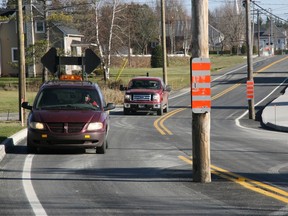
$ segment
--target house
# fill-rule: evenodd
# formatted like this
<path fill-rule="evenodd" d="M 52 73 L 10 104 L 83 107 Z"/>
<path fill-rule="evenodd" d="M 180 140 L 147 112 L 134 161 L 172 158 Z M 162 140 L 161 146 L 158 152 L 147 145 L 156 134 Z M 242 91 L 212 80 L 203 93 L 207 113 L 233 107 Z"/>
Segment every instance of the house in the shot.
<path fill-rule="evenodd" d="M 19 71 L 17 65 L 19 55 L 18 54 L 18 50 L 17 17 L 16 10 L 11 10 L 1 9 L 0 12 L 0 76 L 18 76 Z M 77 47 L 77 44 L 81 41 L 84 36 L 80 34 L 77 30 L 63 25 L 53 23 L 49 31 L 49 39 L 50 47 L 60 48 L 65 54 L 70 55 L 81 56 L 81 47 Z M 23 6 L 24 17 L 30 17 L 30 19 L 24 21 L 24 28 L 25 48 L 29 47 L 30 45 L 34 45 L 36 41 L 42 40 L 46 38 L 46 34 L 44 16 L 40 9 L 31 4 Z M 26 77 L 34 77 L 42 75 L 42 64 L 36 62 L 34 58 L 31 63 L 26 68 Z M 71 71 L 79 66 L 66 66 L 66 69 Z"/>
<path fill-rule="evenodd" d="M 186 54 L 190 48 L 192 37 L 191 20 L 175 20 L 175 21 L 167 23 L 166 26 L 166 30 L 167 52 L 170 53 L 179 53 L 182 51 Z M 224 35 L 217 29 L 211 25 L 209 23 L 208 30 L 209 44 L 209 48 L 210 50 L 214 50 L 218 47 L 219 47 L 223 46 L 221 44 L 224 39 Z"/>
<path fill-rule="evenodd" d="M 271 23 L 271 25 L 266 29 L 259 32 L 259 40 L 258 37 L 258 33 L 257 31 L 254 35 L 254 43 L 257 47 L 258 45 L 258 39 L 259 41 L 260 54 L 265 56 L 272 55 L 273 55 L 275 51 L 279 50 L 283 50 L 287 49 L 287 31 L 284 29 L 275 25 L 275 23 Z M 257 30 L 257 25 L 256 28 Z"/>

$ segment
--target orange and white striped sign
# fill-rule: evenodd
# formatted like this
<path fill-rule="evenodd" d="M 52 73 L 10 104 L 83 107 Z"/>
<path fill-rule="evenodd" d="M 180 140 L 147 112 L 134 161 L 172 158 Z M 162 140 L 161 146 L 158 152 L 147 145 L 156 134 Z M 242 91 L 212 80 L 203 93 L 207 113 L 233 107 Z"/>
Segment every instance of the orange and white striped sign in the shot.
<path fill-rule="evenodd" d="M 246 87 L 247 85 L 247 97 L 248 101 L 249 99 L 253 99 L 254 97 L 254 81 L 252 80 L 247 80 Z"/>
<path fill-rule="evenodd" d="M 203 113 L 210 112 L 211 110 L 211 78 L 210 74 L 211 66 L 210 59 L 208 58 L 194 58 L 191 62 L 191 104 L 192 112 L 195 113 Z"/>

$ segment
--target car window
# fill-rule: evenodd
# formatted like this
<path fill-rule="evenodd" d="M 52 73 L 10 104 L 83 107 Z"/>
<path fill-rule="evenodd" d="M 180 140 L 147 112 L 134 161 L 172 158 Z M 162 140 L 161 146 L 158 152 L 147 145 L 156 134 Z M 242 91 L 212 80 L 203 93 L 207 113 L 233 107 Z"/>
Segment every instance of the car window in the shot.
<path fill-rule="evenodd" d="M 161 85 L 159 81 L 155 80 L 132 80 L 128 85 L 128 89 L 144 89 L 142 88 L 147 89 L 160 89 L 161 87 Z"/>
<path fill-rule="evenodd" d="M 99 108 L 101 104 L 99 96 L 96 90 L 91 90 L 76 88 L 54 88 L 52 89 L 45 89 L 41 92 L 39 94 L 36 100 L 36 109 L 94 109 Z"/>

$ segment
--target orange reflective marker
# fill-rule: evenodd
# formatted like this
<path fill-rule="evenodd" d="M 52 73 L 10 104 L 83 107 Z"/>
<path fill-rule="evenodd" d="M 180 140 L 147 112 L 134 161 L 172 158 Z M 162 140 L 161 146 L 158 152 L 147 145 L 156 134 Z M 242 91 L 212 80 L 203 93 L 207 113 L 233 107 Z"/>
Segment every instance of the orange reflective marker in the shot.
<path fill-rule="evenodd" d="M 210 59 L 208 58 L 193 58 L 195 59 L 191 59 L 191 70 L 190 68 L 191 74 L 191 104 L 192 112 L 195 113 L 203 113 L 210 112 L 211 110 L 211 77 L 210 73 L 211 67 Z"/>
<path fill-rule="evenodd" d="M 254 97 L 254 81 L 252 80 L 248 80 L 246 84 L 247 88 L 247 97 L 248 101 L 249 99 L 253 99 Z"/>

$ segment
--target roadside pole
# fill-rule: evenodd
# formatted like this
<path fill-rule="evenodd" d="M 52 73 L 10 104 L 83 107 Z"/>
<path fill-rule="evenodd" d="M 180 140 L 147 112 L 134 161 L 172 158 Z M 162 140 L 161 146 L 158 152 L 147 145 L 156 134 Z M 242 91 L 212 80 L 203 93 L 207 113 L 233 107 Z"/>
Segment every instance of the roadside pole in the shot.
<path fill-rule="evenodd" d="M 162 39 L 161 37 L 162 45 L 163 63 L 163 80 L 166 85 L 168 84 L 167 71 L 167 59 L 166 42 L 166 30 L 165 7 L 165 0 L 161 0 L 161 23 Z"/>
<path fill-rule="evenodd" d="M 18 73 L 19 81 L 19 119 L 23 125 L 21 126 L 25 126 L 26 118 L 25 112 L 23 108 L 21 107 L 21 103 L 26 100 L 26 83 L 25 64 L 25 53 L 24 38 L 23 23 L 23 19 L 22 0 L 18 0 L 18 11 L 17 16 L 18 36 L 18 50 L 19 56 L 18 63 L 19 75 Z"/>
<path fill-rule="evenodd" d="M 193 181 L 196 182 L 207 183 L 211 182 L 210 157 L 210 112 L 204 109 L 204 111 L 194 112 L 192 107 L 192 124 L 193 166 Z M 203 68 L 201 65 L 203 59 L 204 61 L 203 65 L 207 65 L 206 60 L 209 59 L 208 32 L 208 0 L 192 0 L 192 51 L 191 64 L 192 76 L 193 74 L 193 59 L 197 59 L 196 61 L 200 60 L 200 69 L 197 65 L 195 68 L 200 70 L 204 69 L 210 69 L 210 61 L 209 63 L 209 67 L 204 66 Z M 200 74 L 200 78 L 191 78 L 191 84 L 196 86 L 199 84 L 193 84 L 194 79 L 201 81 L 202 80 L 207 81 L 207 79 L 202 77 Z M 199 85 L 203 92 L 207 92 L 207 84 L 200 83 Z M 200 99 L 204 96 L 199 94 L 199 93 L 195 93 Z M 191 89 L 192 99 L 191 107 L 193 106 L 193 93 Z M 205 94 L 204 98 L 208 97 Z M 199 106 L 202 106 L 201 102 Z"/>
<path fill-rule="evenodd" d="M 250 7 L 250 0 L 246 0 L 245 4 L 246 14 L 246 35 L 247 51 L 247 92 L 249 84 L 248 83 L 253 83 L 253 94 L 254 92 L 254 88 L 253 71 L 253 63 L 251 41 L 251 26 Z M 249 118 L 250 119 L 255 119 L 254 97 L 254 95 L 254 93 L 253 95 L 253 97 L 247 97 L 248 102 Z"/>

